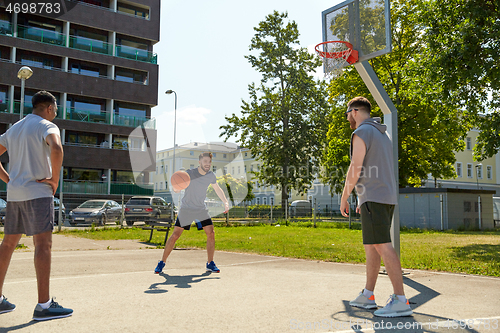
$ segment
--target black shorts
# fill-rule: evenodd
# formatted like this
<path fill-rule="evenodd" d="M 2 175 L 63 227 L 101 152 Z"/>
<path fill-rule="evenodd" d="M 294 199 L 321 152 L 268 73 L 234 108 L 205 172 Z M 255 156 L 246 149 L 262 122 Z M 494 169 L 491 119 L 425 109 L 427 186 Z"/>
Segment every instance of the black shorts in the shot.
<path fill-rule="evenodd" d="M 394 205 L 384 204 L 373 202 L 366 202 L 361 205 L 360 209 L 362 228 L 363 244 L 369 245 L 370 244 L 382 244 L 391 242 L 390 230 L 395 206 Z"/>
<path fill-rule="evenodd" d="M 205 227 L 211 225 L 213 225 L 211 218 L 201 221 L 197 220 L 193 221 L 195 222 L 198 229 L 198 230 L 202 230 L 204 226 Z M 175 225 L 177 227 L 181 227 L 179 220 L 177 217 Z M 182 228 L 185 230 L 190 230 L 191 226 L 191 224 L 184 227 Z"/>

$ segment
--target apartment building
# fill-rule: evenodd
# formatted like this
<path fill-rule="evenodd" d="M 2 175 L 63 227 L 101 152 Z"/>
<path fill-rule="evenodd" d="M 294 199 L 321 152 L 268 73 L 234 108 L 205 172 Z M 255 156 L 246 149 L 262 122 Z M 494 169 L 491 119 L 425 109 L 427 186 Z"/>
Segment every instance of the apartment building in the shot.
<path fill-rule="evenodd" d="M 91 198 L 107 197 L 118 199 L 125 195 L 152 193 L 152 189 L 137 186 L 135 182 L 149 183 L 149 171 L 154 170 L 154 165 L 141 174 L 133 173 L 129 150 L 141 153 L 147 158 L 147 145 L 156 152 L 156 128 L 150 109 L 158 104 L 158 71 L 157 56 L 153 51 L 153 46 L 159 41 L 160 19 L 160 0 L 85 0 L 80 1 L 65 1 L 68 11 L 57 15 L 26 11 L 8 11 L 4 6 L 0 12 L 0 132 L 4 132 L 14 123 L 20 119 L 20 104 L 24 106 L 24 115 L 31 112 L 31 98 L 38 90 L 46 90 L 54 94 L 58 102 L 58 116 L 54 121 L 60 128 L 65 154 L 63 165 L 64 192 L 65 203 L 69 200 L 76 204 Z M 21 80 L 16 76 L 21 66 L 29 66 L 34 73 L 25 83 L 24 100 L 21 100 Z M 143 135 L 130 135 L 138 127 L 142 127 L 148 138 L 148 143 Z M 8 166 L 8 156 L 2 156 L 1 162 Z"/>
<path fill-rule="evenodd" d="M 457 177 L 453 179 L 439 179 L 435 181 L 430 177 L 426 182 L 425 187 L 434 187 L 436 186 L 444 188 L 455 188 L 475 190 L 492 190 L 497 192 L 494 196 L 500 197 L 500 152 L 494 156 L 479 162 L 473 160 L 473 150 L 479 134 L 478 130 L 473 129 L 469 131 L 465 139 L 465 147 L 464 151 L 454 153 L 456 157 L 455 168 Z"/>

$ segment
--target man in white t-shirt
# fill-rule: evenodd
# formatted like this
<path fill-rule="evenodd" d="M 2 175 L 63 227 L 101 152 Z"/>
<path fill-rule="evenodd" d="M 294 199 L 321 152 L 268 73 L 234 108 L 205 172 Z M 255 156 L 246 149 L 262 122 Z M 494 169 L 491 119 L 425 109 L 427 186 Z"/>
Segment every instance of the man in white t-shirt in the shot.
<path fill-rule="evenodd" d="M 8 174 L 0 163 L 0 179 L 7 184 L 7 204 L 4 231 L 5 235 L 0 246 L 0 313 L 13 311 L 16 306 L 6 300 L 2 293 L 5 278 L 12 254 L 16 247 L 22 235 L 32 236 L 35 248 L 35 266 L 38 290 L 38 303 L 35 308 L 33 320 L 46 320 L 71 316 L 73 310 L 64 308 L 51 299 L 49 292 L 51 257 L 52 233 L 54 222 L 53 196 L 57 190 L 63 157 L 63 149 L 61 143 L 59 128 L 51 122 L 57 115 L 57 101 L 53 95 L 45 91 L 40 91 L 34 95 L 32 99 L 33 111 L 0 136 L 0 155 L 8 152 L 10 169 Z"/>

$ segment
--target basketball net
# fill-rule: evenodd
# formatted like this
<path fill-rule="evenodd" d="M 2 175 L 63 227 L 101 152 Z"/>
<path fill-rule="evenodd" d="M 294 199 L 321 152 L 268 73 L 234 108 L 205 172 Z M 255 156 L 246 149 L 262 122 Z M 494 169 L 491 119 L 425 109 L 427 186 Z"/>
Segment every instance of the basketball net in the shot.
<path fill-rule="evenodd" d="M 329 41 L 318 44 L 315 49 L 319 56 L 323 58 L 323 62 L 325 75 L 325 78 L 332 79 L 340 77 L 343 73 L 343 68 L 357 61 L 358 60 L 357 51 L 355 51 L 350 43 L 341 41 Z M 320 46 L 323 46 L 323 51 L 318 50 Z"/>

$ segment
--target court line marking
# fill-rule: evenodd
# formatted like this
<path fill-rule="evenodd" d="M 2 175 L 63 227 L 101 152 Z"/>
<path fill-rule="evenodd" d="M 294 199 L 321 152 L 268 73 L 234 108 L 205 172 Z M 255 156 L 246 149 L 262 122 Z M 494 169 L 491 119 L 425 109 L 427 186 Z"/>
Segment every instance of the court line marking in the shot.
<path fill-rule="evenodd" d="M 68 280 L 86 278 L 101 277 L 121 275 L 137 274 L 141 274 L 145 273 L 152 274 L 152 269 L 147 271 L 126 272 L 112 273 L 106 273 L 92 274 L 71 276 L 59 277 L 51 277 L 49 281 Z M 280 258 L 278 259 L 268 260 L 249 262 L 237 263 L 225 265 L 219 267 L 224 267 L 241 265 L 262 263 L 267 262 L 271 262 L 284 260 L 288 260 L 288 258 Z M 28 283 L 37 282 L 36 278 L 31 279 L 27 280 L 5 282 L 4 285 Z M 181 270 L 181 268 L 169 268 L 168 271 L 177 270 Z M 191 269 L 189 268 L 182 268 L 185 269 Z"/>

